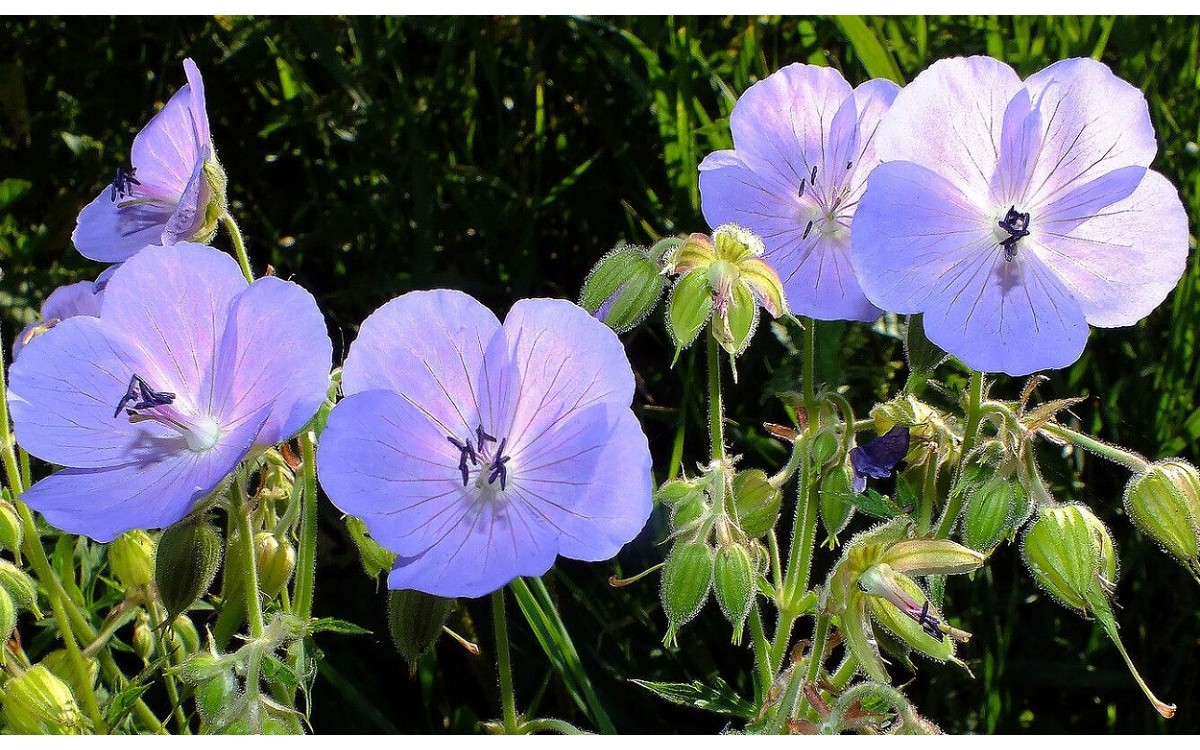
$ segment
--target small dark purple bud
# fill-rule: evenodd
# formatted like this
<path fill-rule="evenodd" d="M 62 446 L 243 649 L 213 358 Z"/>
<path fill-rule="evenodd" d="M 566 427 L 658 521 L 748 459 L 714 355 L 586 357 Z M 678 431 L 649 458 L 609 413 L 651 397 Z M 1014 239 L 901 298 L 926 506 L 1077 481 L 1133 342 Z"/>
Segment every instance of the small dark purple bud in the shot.
<path fill-rule="evenodd" d="M 909 428 L 901 425 L 896 425 L 886 433 L 850 451 L 850 459 L 854 474 L 853 489 L 856 494 L 865 491 L 867 477 L 879 479 L 889 477 L 897 466 L 908 453 L 910 441 Z"/>

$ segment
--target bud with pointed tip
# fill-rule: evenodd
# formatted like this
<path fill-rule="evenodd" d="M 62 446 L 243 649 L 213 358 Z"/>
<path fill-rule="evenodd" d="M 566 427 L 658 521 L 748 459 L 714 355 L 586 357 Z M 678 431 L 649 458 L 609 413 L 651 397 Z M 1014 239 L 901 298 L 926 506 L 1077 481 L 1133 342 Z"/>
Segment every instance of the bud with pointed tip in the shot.
<path fill-rule="evenodd" d="M 5 589 L 0 588 L 0 648 L 4 648 L 5 643 L 16 626 L 16 607 L 11 597 Z"/>
<path fill-rule="evenodd" d="M 1024 490 L 1015 477 L 1007 478 L 995 476 L 973 491 L 967 501 L 963 526 L 963 539 L 969 547 L 987 553 L 998 545 L 1010 531 L 1017 509 L 1023 503 Z"/>
<path fill-rule="evenodd" d="M 143 530 L 133 530 L 121 535 L 108 545 L 107 553 L 110 567 L 125 591 L 140 587 L 147 587 L 154 579 L 154 567 L 155 544 L 152 538 Z"/>
<path fill-rule="evenodd" d="M 0 702 L 3 708 L 3 716 L 10 730 L 17 734 L 77 734 L 83 732 L 83 717 L 69 687 L 46 667 L 39 664 L 6 682 L 0 692 Z"/>
<path fill-rule="evenodd" d="M 734 506 L 738 516 L 738 522 L 741 529 L 749 538 L 759 538 L 766 535 L 775 526 L 780 514 L 782 499 L 782 491 L 771 484 L 767 475 L 761 470 L 753 469 L 739 472 L 735 475 L 733 482 Z"/>
<path fill-rule="evenodd" d="M 155 580 L 160 599 L 167 610 L 169 620 L 186 610 L 208 590 L 220 566 L 222 551 L 221 533 L 212 525 L 202 520 L 186 519 L 164 531 L 158 543 L 155 564 Z"/>
<path fill-rule="evenodd" d="M 255 535 L 255 553 L 258 569 L 260 590 L 270 599 L 278 595 L 290 579 L 295 568 L 296 556 L 294 547 L 286 541 L 281 541 L 269 532 L 262 531 Z"/>
<path fill-rule="evenodd" d="M 14 506 L 6 500 L 0 498 L 0 549 L 15 553 L 21 546 L 24 536 L 24 531 L 22 523 Z"/>
<path fill-rule="evenodd" d="M 820 519 L 829 539 L 828 543 L 831 548 L 837 544 L 837 536 L 845 529 L 854 512 L 852 481 L 850 470 L 843 464 L 835 467 L 820 479 L 818 494 L 818 507 Z"/>
<path fill-rule="evenodd" d="M 32 612 L 39 620 L 42 615 L 37 603 L 37 587 L 34 581 L 29 575 L 6 560 L 0 559 L 0 590 L 6 590 L 10 596 L 17 608 Z"/>
<path fill-rule="evenodd" d="M 390 634 L 398 651 L 415 674 L 417 667 L 417 659 L 436 643 L 455 604 L 455 599 L 440 597 L 413 590 L 391 590 L 388 599 L 388 621 Z"/>
<path fill-rule="evenodd" d="M 1190 464 L 1180 459 L 1170 459 L 1155 463 L 1133 477 L 1127 485 L 1124 498 L 1126 511 L 1135 525 L 1162 546 L 1165 550 L 1191 569 L 1194 576 L 1200 576 L 1200 473 Z"/>
<path fill-rule="evenodd" d="M 641 323 L 655 308 L 666 286 L 666 281 L 658 261 L 659 252 L 635 246 L 622 246 L 611 251 L 600 259 L 584 281 L 579 305 L 618 333 L 626 332 Z"/>
<path fill-rule="evenodd" d="M 713 569 L 713 586 L 716 600 L 725 617 L 733 626 L 732 644 L 740 645 L 745 622 L 753 605 L 756 593 L 754 565 L 750 553 L 744 546 L 736 543 L 720 547 L 716 553 Z"/>
<path fill-rule="evenodd" d="M 668 621 L 668 626 L 664 641 L 665 645 L 675 645 L 678 629 L 697 615 L 707 600 L 713 579 L 714 551 L 703 541 L 675 543 L 666 560 L 661 579 L 661 598 Z"/>
<path fill-rule="evenodd" d="M 155 652 L 157 648 L 157 639 L 154 631 L 150 624 L 148 614 L 144 610 L 138 612 L 133 630 L 132 643 L 135 653 L 147 664 L 154 659 Z"/>

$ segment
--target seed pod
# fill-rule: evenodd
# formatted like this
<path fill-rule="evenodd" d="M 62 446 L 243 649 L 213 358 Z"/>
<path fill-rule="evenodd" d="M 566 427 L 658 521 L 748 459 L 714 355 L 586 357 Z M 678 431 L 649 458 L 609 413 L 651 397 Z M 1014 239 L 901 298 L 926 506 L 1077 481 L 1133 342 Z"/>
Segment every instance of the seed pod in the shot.
<path fill-rule="evenodd" d="M 753 469 L 739 472 L 735 476 L 733 482 L 734 503 L 741 529 L 749 538 L 758 538 L 767 534 L 775 525 L 780 515 L 782 492 L 772 485 L 764 471 Z"/>
<path fill-rule="evenodd" d="M 136 618 L 132 638 L 132 645 L 136 654 L 147 664 L 153 660 L 157 646 L 157 639 L 154 631 L 150 625 L 148 616 L 145 611 L 139 611 Z"/>
<path fill-rule="evenodd" d="M 5 643 L 16 626 L 16 607 L 11 597 L 5 589 L 0 588 L 0 648 L 4 648 Z"/>
<path fill-rule="evenodd" d="M 1169 553 L 1185 564 L 1190 564 L 1195 570 L 1200 571 L 1200 476 L 1195 468 L 1180 459 L 1170 459 L 1152 465 L 1132 478 L 1126 488 L 1124 501 L 1127 513 L 1137 527 L 1161 545 Z"/>
<path fill-rule="evenodd" d="M 389 630 L 397 650 L 409 665 L 411 673 L 415 674 L 419 657 L 436 643 L 449 616 L 455 605 L 455 599 L 440 597 L 413 590 L 394 590 L 389 592 L 388 605 L 388 618 Z"/>
<path fill-rule="evenodd" d="M 715 557 L 713 572 L 713 586 L 716 600 L 726 618 L 733 626 L 732 644 L 740 645 L 745 622 L 754 603 L 754 599 L 757 592 L 752 558 L 747 548 L 737 543 L 719 548 Z"/>
<path fill-rule="evenodd" d="M 14 506 L 6 500 L 0 499 L 0 549 L 15 553 L 22 545 L 24 533 L 23 526 Z"/>
<path fill-rule="evenodd" d="M 713 577 L 714 551 L 705 542 L 682 542 L 676 544 L 667 557 L 661 579 L 661 598 L 669 626 L 663 643 L 674 645 L 678 628 L 696 616 L 707 600 Z"/>
<path fill-rule="evenodd" d="M 173 620 L 177 615 L 185 611 L 202 595 L 207 592 L 220 566 L 222 549 L 222 540 L 218 529 L 205 521 L 186 520 L 163 531 L 157 549 L 155 571 L 155 579 L 160 599 L 167 610 L 169 619 Z"/>
<path fill-rule="evenodd" d="M 1068 505 L 1044 509 L 1027 530 L 1022 547 L 1023 559 L 1038 583 L 1065 606 L 1087 613 L 1108 608 L 1107 598 L 1117 579 L 1117 562 L 1111 537 L 1105 527 L 1084 505 Z"/>
<path fill-rule="evenodd" d="M 255 535 L 255 553 L 258 570 L 260 590 L 269 598 L 275 597 L 286 586 L 295 568 L 296 556 L 294 547 L 288 542 L 277 539 L 273 534 L 263 531 Z"/>
<path fill-rule="evenodd" d="M 982 552 L 988 552 L 998 544 L 1009 531 L 1016 508 L 1019 483 L 1012 479 L 994 477 L 970 494 L 966 507 L 966 514 L 963 523 L 963 540 L 969 547 Z"/>
<path fill-rule="evenodd" d="M 853 496 L 851 474 L 844 465 L 834 468 L 820 480 L 818 509 L 822 524 L 828 536 L 833 539 L 845 528 L 853 514 L 854 506 L 851 500 Z"/>
<path fill-rule="evenodd" d="M 110 567 L 125 591 L 148 586 L 154 579 L 154 561 L 155 547 L 153 539 L 143 530 L 135 530 L 123 534 L 109 544 L 107 552 Z"/>
<path fill-rule="evenodd" d="M 821 431 L 813 440 L 811 448 L 811 456 L 816 466 L 821 467 L 825 466 L 835 455 L 839 448 L 839 442 L 836 436 L 832 433 L 828 431 Z"/>
<path fill-rule="evenodd" d="M 8 681 L 0 694 L 4 718 L 10 731 L 16 734 L 77 734 L 83 731 L 83 719 L 77 704 L 68 686 L 47 668 L 39 664 Z"/>
<path fill-rule="evenodd" d="M 37 604 L 37 591 L 36 584 L 30 576 L 7 561 L 0 559 L 0 590 L 6 590 L 12 599 L 17 608 L 32 612 L 39 620 L 42 616 Z"/>

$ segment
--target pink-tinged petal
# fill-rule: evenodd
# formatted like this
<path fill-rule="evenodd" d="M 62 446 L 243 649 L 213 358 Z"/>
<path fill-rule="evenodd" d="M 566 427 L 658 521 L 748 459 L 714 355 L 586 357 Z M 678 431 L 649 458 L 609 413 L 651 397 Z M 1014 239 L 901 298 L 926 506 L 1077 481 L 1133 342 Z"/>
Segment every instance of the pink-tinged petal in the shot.
<path fill-rule="evenodd" d="M 488 343 L 500 325 L 494 314 L 467 294 L 453 290 L 435 290 L 407 293 L 383 305 L 365 320 L 355 341 L 351 346 L 343 369 L 342 386 L 346 395 L 374 389 L 385 389 L 404 395 L 436 422 L 446 435 L 471 435 L 477 426 L 475 416 L 479 413 L 481 383 L 477 380 Z"/>
<path fill-rule="evenodd" d="M 80 212 L 72 238 L 73 244 L 84 257 L 104 263 L 121 263 L 146 246 L 161 244 L 163 229 L 175 210 L 175 203 L 155 201 L 137 202 L 131 198 L 112 200 L 111 188 L 107 187 Z"/>
<path fill-rule="evenodd" d="M 434 543 L 421 553 L 410 557 L 400 557 L 388 577 L 388 587 L 394 589 L 413 589 L 444 597 L 480 597 L 497 590 L 519 576 L 539 576 L 548 570 L 556 558 L 556 539 L 552 528 L 544 523 L 520 503 L 479 501 L 466 509 L 465 513 L 433 530 Z"/>
<path fill-rule="evenodd" d="M 205 104 L 202 78 L 194 63 L 189 59 L 183 62 L 188 82 L 174 94 L 161 111 L 157 113 L 135 138 L 132 149 L 132 165 L 137 170 L 136 177 L 143 185 L 159 187 L 174 195 L 182 194 L 192 177 L 196 165 L 201 164 L 208 158 L 211 142 Z"/>
<path fill-rule="evenodd" d="M 636 418 L 628 408 L 599 403 L 571 419 L 559 423 L 519 453 L 513 453 L 507 483 L 514 502 L 525 505 L 528 517 L 553 527 L 560 555 L 583 560 L 604 560 L 612 557 L 644 527 L 652 508 L 651 459 L 647 441 Z"/>
<path fill-rule="evenodd" d="M 796 232 L 787 240 L 768 250 L 763 257 L 779 271 L 785 289 L 788 306 L 792 313 L 824 320 L 845 320 L 874 321 L 882 311 L 867 298 L 854 271 L 850 255 L 850 237 L 844 234 L 819 238 L 814 231 L 806 241 L 802 232 Z"/>
<path fill-rule="evenodd" d="M 1072 363 L 1082 354 L 1088 334 L 1087 324 L 1079 304 L 1053 273 L 1035 255 L 1021 251 L 1015 261 L 1005 261 L 1003 252 L 977 256 L 964 262 L 955 274 L 942 281 L 924 314 L 923 322 L 929 339 L 973 369 L 1019 376 L 1046 369 L 1062 368 Z"/>
<path fill-rule="evenodd" d="M 374 539 L 389 549 L 401 555 L 417 555 L 432 544 L 432 533 L 463 518 L 474 502 L 473 488 L 464 487 L 459 466 L 461 454 L 447 439 L 447 435 L 417 407 L 398 394 L 384 390 L 372 390 L 346 396 L 331 412 L 316 452 L 319 481 L 332 502 L 343 512 L 364 519 Z M 477 468 L 471 464 L 469 482 L 474 482 Z"/>
<path fill-rule="evenodd" d="M 300 286 L 277 278 L 260 278 L 232 300 L 217 356 L 215 391 L 209 398 L 222 422 L 239 420 L 269 405 L 270 414 L 259 437 L 259 444 L 270 445 L 283 441 L 295 433 L 309 421 L 326 398 L 330 382 L 332 347 L 323 316 L 311 294 Z"/>
<path fill-rule="evenodd" d="M 965 194 L 987 196 L 999 153 L 1005 112 L 1009 104 L 1023 87 L 1016 73 L 1005 64 L 986 56 L 940 60 L 921 73 L 899 93 L 881 124 L 877 138 L 878 155 L 883 162 L 900 160 L 914 162 L 933 169 Z"/>
<path fill-rule="evenodd" d="M 917 313 L 928 309 L 938 297 L 938 291 L 986 258 L 993 256 L 1003 257 L 996 228 L 997 219 L 962 194 L 954 184 L 931 170 L 908 162 L 883 163 L 873 171 L 855 217 L 852 254 L 853 265 L 866 296 L 879 307 L 897 313 Z"/>
<path fill-rule="evenodd" d="M 1035 253 L 1070 288 L 1091 324 L 1104 327 L 1131 325 L 1147 315 L 1166 298 L 1186 269 L 1188 252 L 1188 217 L 1176 190 L 1166 178 L 1156 172 L 1147 171 L 1131 195 L 1102 209 L 1078 223 L 1062 222 L 1067 231 L 1058 232 L 1058 222 L 1037 228 Z"/>
<path fill-rule="evenodd" d="M 150 360 L 137 350 L 123 332 L 109 327 L 96 317 L 78 316 L 65 321 L 30 342 L 10 368 L 8 400 L 18 444 L 34 456 L 55 464 L 83 468 L 100 468 L 128 462 L 131 455 L 156 455 L 171 448 L 165 441 L 178 435 L 151 421 L 132 425 L 125 414 L 113 414 L 135 372 L 146 377 L 154 369 Z"/>
<path fill-rule="evenodd" d="M 1019 208 L 1024 213 L 1031 209 L 1026 202 L 1030 180 L 1036 167 L 1041 148 L 1044 123 L 1040 111 L 1032 107 L 1028 91 L 1022 90 L 1013 97 L 1004 114 L 998 164 L 992 177 L 991 194 L 993 204 Z"/>
<path fill-rule="evenodd" d="M 1154 132 L 1144 96 L 1137 88 L 1115 76 L 1107 66 L 1092 59 L 1071 59 L 1058 62 L 1031 76 L 1025 83 L 1032 101 L 1040 111 L 1045 128 L 1041 152 L 1032 175 L 1027 203 L 1032 206 L 1052 202 L 1064 191 L 1118 168 L 1129 166 L 1149 166 L 1157 150 Z"/>
<path fill-rule="evenodd" d="M 210 404 L 216 346 L 225 324 L 230 302 L 248 286 L 236 262 L 231 256 L 209 247 L 191 243 L 181 243 L 170 248 L 149 247 L 124 263 L 108 282 L 102 320 L 110 329 L 122 331 L 147 361 L 155 365 L 150 373 L 140 372 L 154 389 L 177 393 L 177 405 L 186 411 L 205 410 Z"/>
<path fill-rule="evenodd" d="M 735 148 L 746 164 L 778 185 L 798 188 L 800 181 L 811 178 L 811 167 L 819 166 L 818 184 L 835 180 L 824 175 L 823 161 L 829 145 L 828 135 L 835 116 L 852 94 L 851 87 L 836 69 L 796 63 L 785 67 L 750 87 L 739 99 L 730 117 L 730 122 Z"/>
<path fill-rule="evenodd" d="M 195 453 L 186 449 L 158 455 L 151 459 L 106 468 L 62 470 L 42 480 L 22 494 L 22 500 L 43 515 L 52 526 L 65 532 L 86 535 L 99 542 L 108 542 L 128 530 L 162 528 L 181 520 L 202 499 L 212 492 L 247 454 L 261 425 L 261 415 L 231 428 L 210 450 Z"/>
<path fill-rule="evenodd" d="M 508 452 L 516 454 L 531 449 L 548 432 L 595 404 L 610 404 L 625 408 L 633 401 L 634 378 L 622 345 L 614 332 L 575 304 L 564 300 L 527 299 L 516 302 L 506 317 L 503 330 L 508 352 L 507 359 L 488 351 L 489 371 L 504 371 L 504 361 L 511 362 L 520 390 L 513 397 L 493 398 L 498 403 L 510 403 L 511 407 L 496 425 L 500 437 L 507 437 Z M 500 387 L 507 388 L 511 378 L 500 379 Z"/>
<path fill-rule="evenodd" d="M 212 190 L 204 172 L 204 161 L 198 161 L 195 166 L 193 173 L 179 199 L 174 211 L 163 229 L 160 244 L 172 245 L 193 239 L 204 223 L 207 205 L 211 198 Z"/>

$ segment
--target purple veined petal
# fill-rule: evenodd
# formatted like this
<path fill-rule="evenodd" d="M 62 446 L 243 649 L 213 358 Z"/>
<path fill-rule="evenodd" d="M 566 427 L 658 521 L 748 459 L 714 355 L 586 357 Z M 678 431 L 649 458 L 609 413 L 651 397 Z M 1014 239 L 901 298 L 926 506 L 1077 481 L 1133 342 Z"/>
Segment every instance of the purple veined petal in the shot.
<path fill-rule="evenodd" d="M 480 597 L 499 589 L 517 577 L 542 575 L 552 566 L 557 554 L 557 540 L 553 528 L 542 522 L 520 503 L 476 502 L 453 523 L 441 528 L 430 547 L 416 555 L 398 558 L 387 580 L 390 589 L 413 589 L 443 597 Z"/>
<path fill-rule="evenodd" d="M 1023 88 L 1020 79 L 1008 65 L 988 57 L 942 59 L 921 73 L 899 93 L 881 124 L 877 138 L 878 155 L 882 161 L 911 161 L 928 167 L 955 184 L 961 194 L 987 196 L 1002 137 L 1004 114 L 1011 100 Z"/>
<path fill-rule="evenodd" d="M 11 367 L 8 400 L 18 444 L 33 455 L 51 463 L 80 468 L 99 468 L 127 462 L 131 454 L 153 456 L 174 449 L 176 434 L 152 421 L 131 425 L 124 414 L 113 414 L 128 386 L 132 373 L 147 374 L 154 367 L 124 336 L 95 317 L 78 316 L 65 321 L 28 344 Z"/>
<path fill-rule="evenodd" d="M 832 118 L 828 132 L 821 144 L 820 154 L 822 163 L 818 170 L 818 180 L 811 188 L 826 195 L 826 201 L 832 204 L 836 199 L 835 193 L 845 189 L 854 171 L 854 163 L 859 153 L 858 113 L 856 99 L 851 93 L 845 99 Z"/>
<path fill-rule="evenodd" d="M 217 353 L 213 391 L 207 395 L 208 403 L 213 404 L 221 422 L 241 419 L 267 406 L 271 411 L 259 437 L 259 444 L 272 445 L 289 438 L 309 421 L 326 398 L 330 382 L 332 347 L 323 317 L 313 296 L 299 285 L 267 276 L 257 280 L 233 298 Z"/>
<path fill-rule="evenodd" d="M 407 293 L 383 305 L 363 322 L 356 340 L 351 346 L 343 369 L 342 388 L 346 395 L 374 389 L 390 390 L 405 396 L 439 424 L 446 434 L 471 434 L 478 425 L 480 384 L 477 380 L 488 343 L 501 325 L 493 313 L 470 296 L 456 290 L 435 290 Z"/>
<path fill-rule="evenodd" d="M 852 89 L 839 72 L 831 68 L 796 63 L 785 67 L 751 86 L 739 99 L 729 119 L 736 150 L 748 166 L 783 187 L 798 189 L 801 180 L 810 179 L 812 166 L 820 166 L 826 138 L 835 116 L 852 93 Z M 817 171 L 817 184 L 833 179 Z"/>
<path fill-rule="evenodd" d="M 971 368 L 986 372 L 1002 372 L 1015 376 L 1026 375 L 1039 370 L 1061 368 L 1073 363 L 1082 354 L 1089 330 L 1080 305 L 1053 273 L 1032 253 L 1019 252 L 1015 261 L 1005 261 L 1003 251 L 968 258 L 934 290 L 923 319 L 926 333 L 930 340 Z"/>
<path fill-rule="evenodd" d="M 801 202 L 797 191 L 790 186 L 781 186 L 779 182 L 752 169 L 732 149 L 710 153 L 699 166 L 699 182 L 702 211 L 706 222 L 714 228 L 730 222 L 750 229 L 760 236 L 768 247 L 779 238 L 804 229 L 799 220 Z"/>
<path fill-rule="evenodd" d="M 110 187 L 106 188 L 80 212 L 72 238 L 73 244 L 84 257 L 104 263 L 122 263 L 146 246 L 161 244 L 163 227 L 170 219 L 175 209 L 174 201 L 129 202 L 135 199 L 112 200 Z"/>
<path fill-rule="evenodd" d="M 1090 324 L 1103 327 L 1131 325 L 1150 313 L 1173 289 L 1186 268 L 1188 252 L 1188 218 L 1177 191 L 1166 178 L 1156 172 L 1147 171 L 1131 195 L 1098 211 L 1080 223 L 1063 222 L 1068 231 L 1059 232 L 1057 223 L 1038 228 L 1032 251 L 1072 290 Z"/>
<path fill-rule="evenodd" d="M 209 398 L 218 339 L 225 326 L 230 303 L 248 285 L 236 262 L 231 256 L 204 245 L 181 243 L 170 248 L 148 247 L 123 264 L 112 277 L 106 289 L 103 320 L 110 329 L 122 331 L 154 366 L 153 379 L 149 373 L 140 373 L 155 389 L 173 392 L 182 407 L 207 407 L 212 401 L 198 402 L 203 392 L 205 399 Z"/>
<path fill-rule="evenodd" d="M 1080 183 L 1057 195 L 1056 200 L 1049 204 L 1029 206 L 1031 214 L 1031 232 L 1038 234 L 1048 232 L 1054 235 L 1069 235 L 1075 227 L 1103 213 L 1110 206 L 1129 197 L 1138 187 L 1149 170 L 1139 166 L 1130 166 L 1113 170 L 1085 183 Z"/>
<path fill-rule="evenodd" d="M 1025 83 L 1031 99 L 1040 111 L 1045 127 L 1041 157 L 1034 166 L 1027 202 L 1033 204 L 1052 202 L 1061 193 L 1119 167 L 1132 166 L 1149 167 L 1157 150 L 1154 131 L 1144 96 L 1137 88 L 1115 76 L 1107 66 L 1094 60 L 1082 58 L 1060 61 L 1029 77 Z"/>
<path fill-rule="evenodd" d="M 41 320 L 24 327 L 13 343 L 13 359 L 17 357 L 34 329 L 40 327 L 49 328 L 64 320 L 77 316 L 99 317 L 103 293 L 93 282 L 82 281 L 56 288 L 46 299 L 40 308 Z"/>
<path fill-rule="evenodd" d="M 872 79 L 859 85 L 853 92 L 858 118 L 858 153 L 854 156 L 855 186 L 861 188 L 865 183 L 870 170 L 879 162 L 876 146 L 876 136 L 883 117 L 890 108 L 900 90 L 899 86 L 893 82 L 885 79 Z"/>
<path fill-rule="evenodd" d="M 174 210 L 162 231 L 160 244 L 171 245 L 190 240 L 198 233 L 205 220 L 206 207 L 211 197 L 212 190 L 204 172 L 204 159 L 196 162 L 192 175 L 182 193 Z M 206 145 L 203 152 L 207 155 L 208 148 Z"/>
<path fill-rule="evenodd" d="M 964 274 L 969 275 L 977 264 L 992 256 L 1004 258 L 995 227 L 997 219 L 963 195 L 954 184 L 929 169 L 907 162 L 888 162 L 880 165 L 873 171 L 856 213 L 852 238 L 852 261 L 859 281 L 867 297 L 881 308 L 898 313 L 915 313 L 924 311 L 938 299 L 939 291 L 948 285 L 955 285 Z"/>
<path fill-rule="evenodd" d="M 561 422 L 535 442 L 512 454 L 508 488 L 514 503 L 523 504 L 529 518 L 554 528 L 560 555 L 581 560 L 605 560 L 612 557 L 643 528 L 651 512 L 653 489 L 650 452 L 644 433 L 630 408 L 598 403 L 569 420 Z"/>
<path fill-rule="evenodd" d="M 161 186 L 174 195 L 182 194 L 191 179 L 196 165 L 208 158 L 211 139 L 206 111 L 202 77 L 194 63 L 188 59 L 183 62 L 188 83 L 178 90 L 167 103 L 136 136 L 132 148 L 132 162 L 143 185 Z"/>
<path fill-rule="evenodd" d="M 183 450 L 159 456 L 154 460 L 93 469 L 64 469 L 40 481 L 23 493 L 21 499 L 44 516 L 53 527 L 69 533 L 82 534 L 100 542 L 108 542 L 128 530 L 166 527 L 182 519 L 197 502 L 214 490 L 245 456 L 253 444 L 265 414 L 261 414 L 232 427 L 210 450 L 202 452 Z"/>
<path fill-rule="evenodd" d="M 341 511 L 363 519 L 375 540 L 400 555 L 416 555 L 430 547 L 446 530 L 461 520 L 476 501 L 472 490 L 464 487 L 459 465 L 462 456 L 436 424 L 401 395 L 385 390 L 370 390 L 346 396 L 331 412 L 317 449 L 318 478 L 328 497 Z M 476 467 L 470 466 L 472 482 Z"/>
<path fill-rule="evenodd" d="M 504 322 L 503 333 L 508 355 L 499 344 L 488 349 L 488 372 L 511 372 L 515 376 L 500 378 L 489 390 L 488 404 L 497 403 L 496 424 L 511 453 L 531 451 L 542 436 L 594 404 L 605 403 L 627 408 L 633 400 L 634 378 L 623 347 L 614 332 L 576 305 L 565 300 L 523 299 L 513 305 Z M 511 396 L 496 396 L 496 388 L 512 389 L 512 377 L 519 379 L 519 390 Z"/>
<path fill-rule="evenodd" d="M 992 177 L 991 190 L 992 201 L 995 205 L 1020 206 L 1026 213 L 1030 207 L 1026 204 L 1029 184 L 1041 152 L 1044 123 L 1041 111 L 1032 106 L 1028 92 L 1023 89 L 1013 97 L 1004 114 L 998 164 Z"/>
<path fill-rule="evenodd" d="M 791 313 L 823 320 L 854 320 L 867 322 L 876 320 L 882 312 L 866 296 L 855 272 L 850 255 L 851 243 L 848 236 L 804 240 L 802 232 L 798 232 L 765 254 L 764 258 L 779 270 Z"/>
<path fill-rule="evenodd" d="M 97 294 L 103 292 L 107 287 L 107 285 L 113 274 L 119 269 L 121 264 L 117 263 L 106 267 L 97 277 L 94 283 Z"/>

